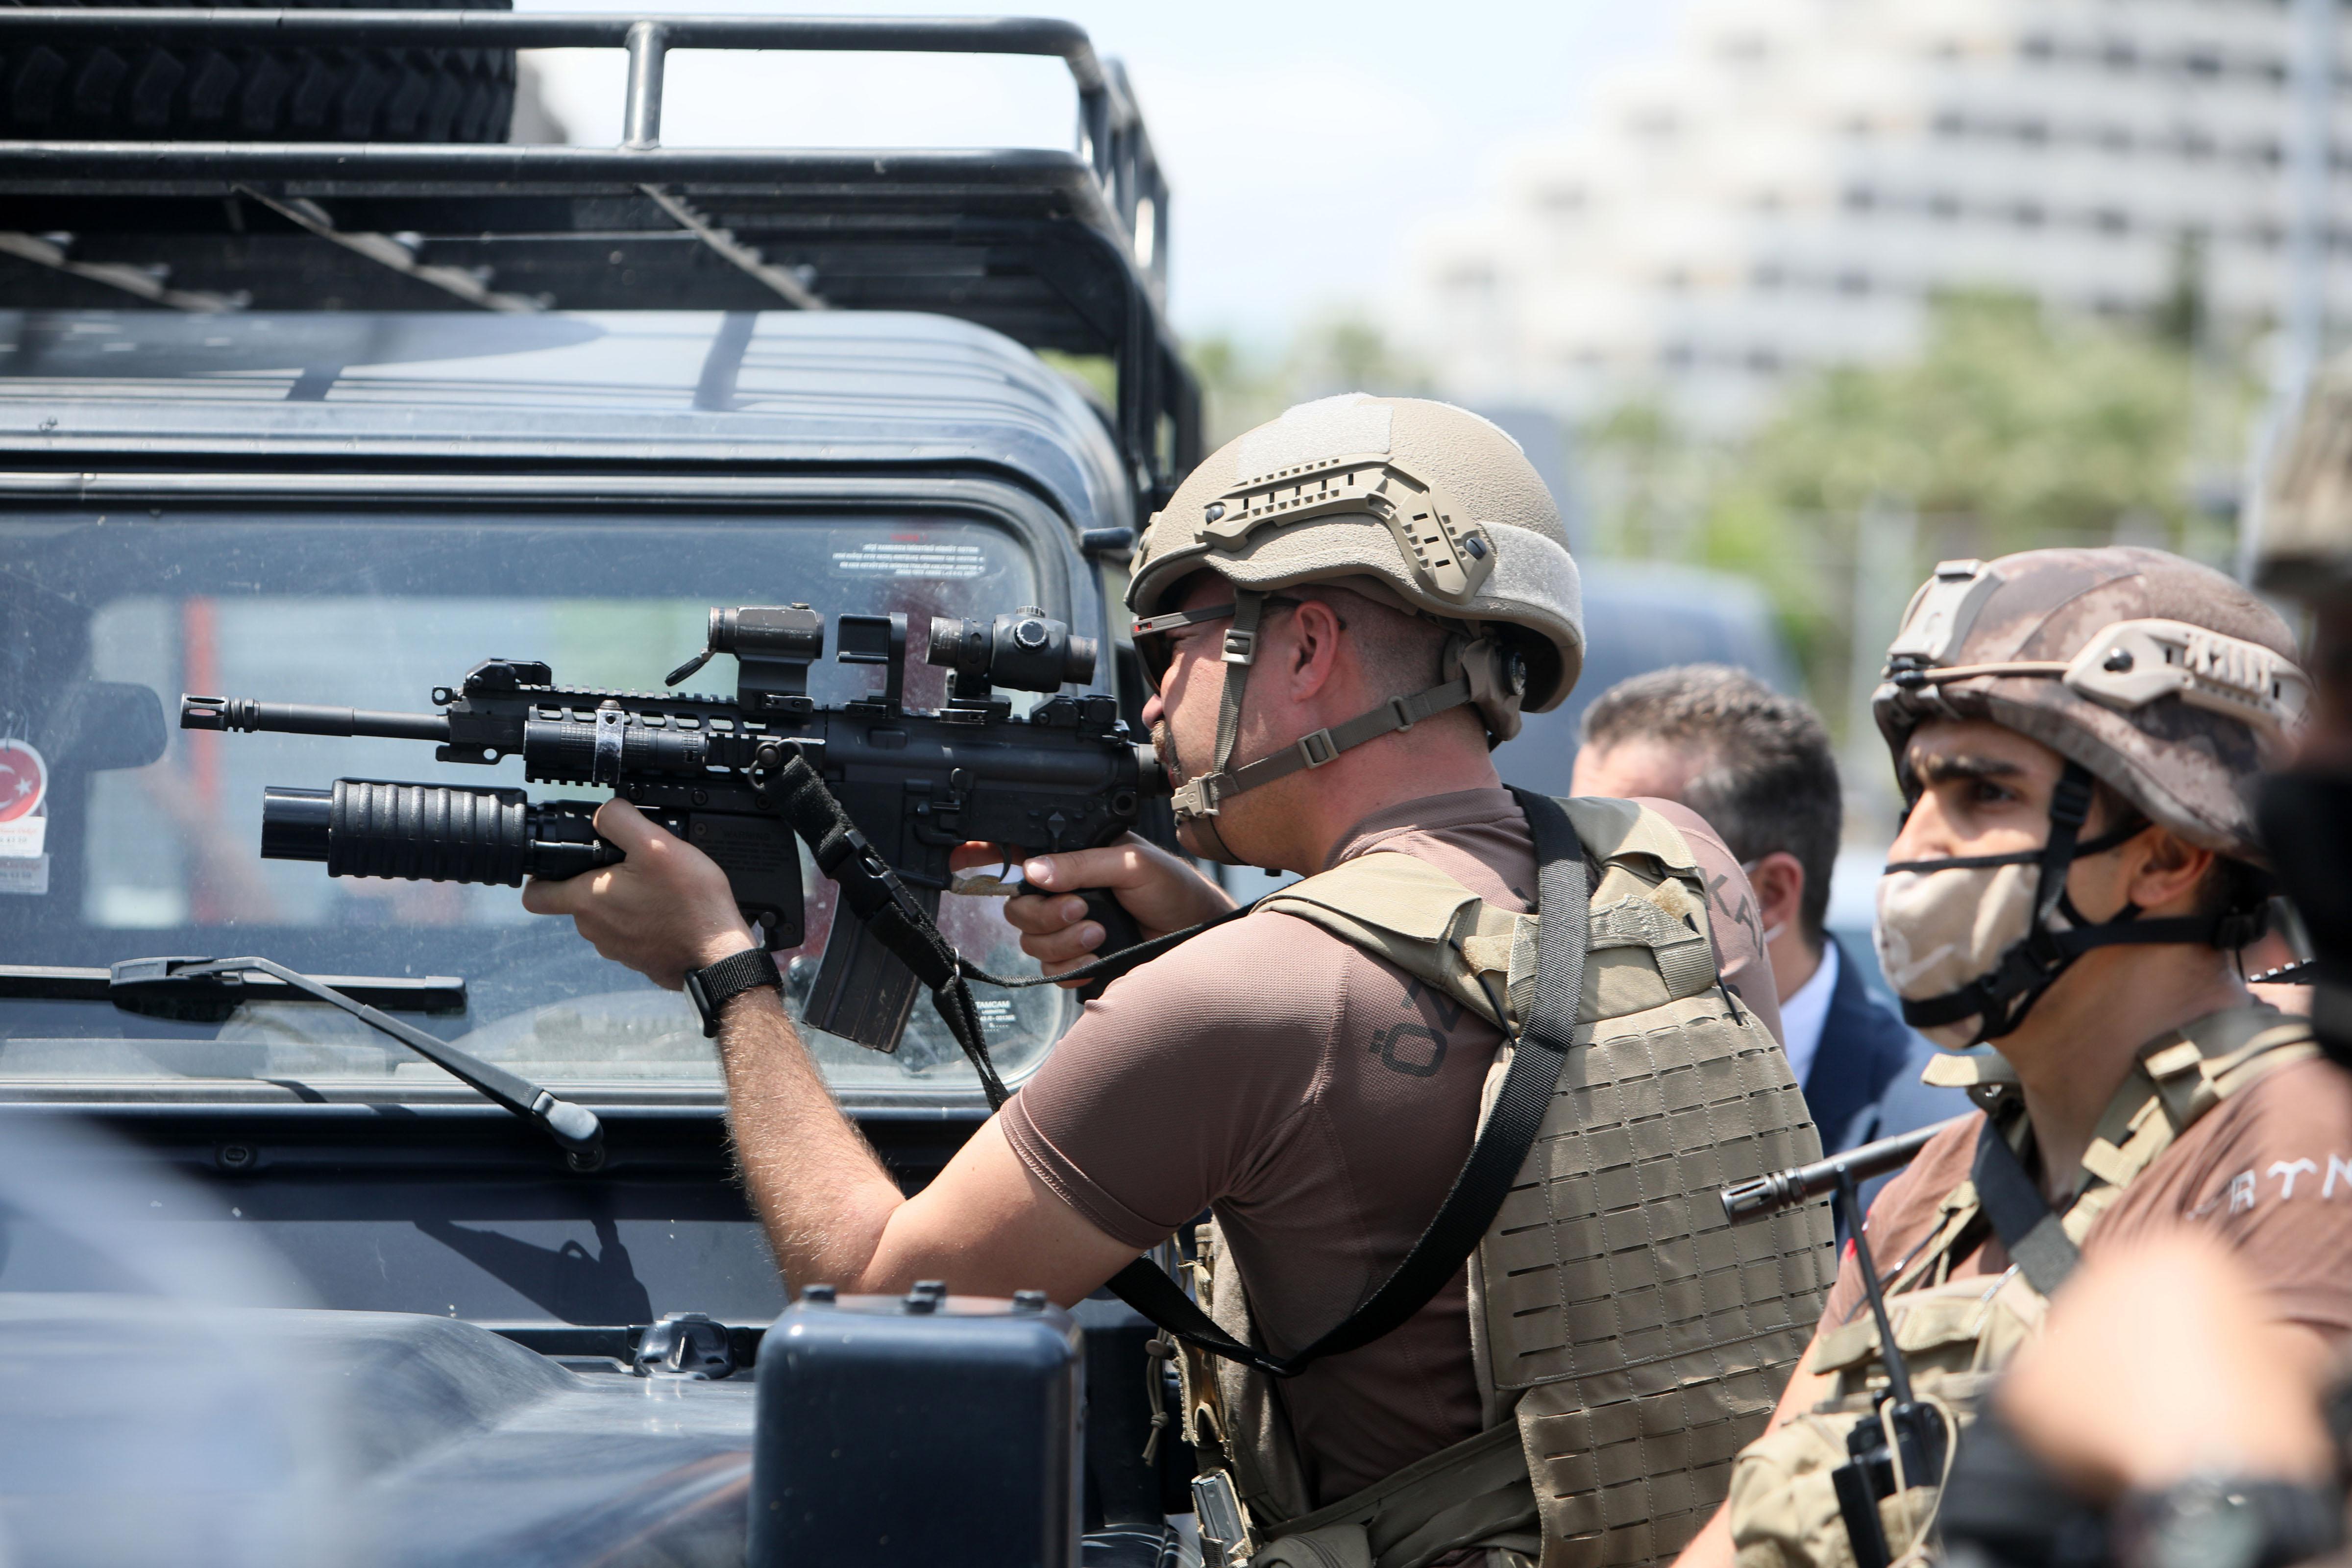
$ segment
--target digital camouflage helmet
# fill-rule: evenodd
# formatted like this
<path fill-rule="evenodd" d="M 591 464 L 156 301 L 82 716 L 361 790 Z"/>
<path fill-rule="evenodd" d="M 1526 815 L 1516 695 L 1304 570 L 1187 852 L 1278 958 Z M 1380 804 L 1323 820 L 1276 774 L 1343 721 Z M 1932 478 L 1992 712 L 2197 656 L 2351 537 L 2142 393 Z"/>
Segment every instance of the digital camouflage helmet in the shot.
<path fill-rule="evenodd" d="M 1517 733 L 1520 710 L 1548 710 L 1565 698 L 1580 670 L 1583 649 L 1580 583 L 1553 499 L 1517 443 L 1488 421 L 1448 404 L 1354 394 L 1298 405 L 1205 458 L 1150 523 L 1137 550 L 1127 603 L 1137 616 L 1137 641 L 1157 680 L 1165 669 L 1153 636 L 1187 624 L 1231 618 L 1223 650 L 1224 678 L 1214 759 L 1205 775 L 1176 781 L 1174 808 L 1190 841 L 1207 857 L 1233 862 L 1213 823 L 1223 800 L 1458 706 L 1476 707 L 1493 744 Z M 1263 608 L 1277 590 L 1308 583 L 1341 586 L 1452 630 L 1436 685 L 1285 745 L 1269 756 L 1237 766 L 1233 756 Z M 1182 612 L 1169 609 L 1185 581 L 1206 571 L 1234 584 L 1234 601 Z"/>
<path fill-rule="evenodd" d="M 1881 886 L 1880 951 L 1908 1021 L 1950 1046 L 1999 1037 L 2017 1026 L 2036 998 L 2084 951 L 2108 944 L 2197 942 L 2235 949 L 2260 934 L 2264 900 L 2245 878 L 2247 895 L 2214 914 L 2147 921 L 2133 906 L 2095 923 L 2073 908 L 2064 889 L 2073 860 L 2116 848 L 2153 823 L 2233 861 L 2266 866 L 2245 787 L 2285 754 L 2309 695 L 2286 624 L 2247 589 L 2219 572 L 2158 550 L 2115 548 L 2039 550 L 1987 562 L 1944 562 L 1910 604 L 1873 703 L 1909 799 L 1917 793 L 1905 759 L 1912 733 L 1932 719 L 1988 720 L 2051 747 L 2066 763 L 2050 806 L 2052 829 L 2043 847 L 2017 854 L 1890 865 Z M 2096 781 L 2109 786 L 2131 810 L 2095 838 L 2082 839 Z"/>

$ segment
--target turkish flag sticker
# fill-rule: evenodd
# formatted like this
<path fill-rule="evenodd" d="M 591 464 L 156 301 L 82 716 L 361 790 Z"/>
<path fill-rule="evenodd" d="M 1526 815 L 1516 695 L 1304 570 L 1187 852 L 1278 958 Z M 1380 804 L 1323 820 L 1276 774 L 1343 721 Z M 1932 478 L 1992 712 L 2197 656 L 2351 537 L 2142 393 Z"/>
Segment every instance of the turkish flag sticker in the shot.
<path fill-rule="evenodd" d="M 27 742 L 18 740 L 0 740 L 0 825 L 31 817 L 41 807 L 47 784 L 47 768 L 39 753 Z"/>

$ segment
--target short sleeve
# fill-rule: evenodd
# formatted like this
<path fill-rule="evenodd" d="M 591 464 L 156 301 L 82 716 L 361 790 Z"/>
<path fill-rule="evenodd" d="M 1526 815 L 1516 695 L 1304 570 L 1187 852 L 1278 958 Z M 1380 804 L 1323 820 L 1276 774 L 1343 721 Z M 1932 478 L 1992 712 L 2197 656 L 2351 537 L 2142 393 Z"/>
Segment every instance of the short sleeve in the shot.
<path fill-rule="evenodd" d="M 1874 1266 L 1883 1280 L 1930 1237 L 1943 1216 L 1943 1201 L 1968 1176 L 1981 1121 L 1972 1117 L 1937 1133 L 1906 1167 L 1890 1178 L 1866 1210 L 1864 1223 Z M 1824 1302 L 1821 1322 L 1827 1326 L 1841 1326 L 1864 1310 L 1864 1293 L 1855 1247 L 1850 1239 L 1841 1249 L 1839 1273 Z"/>
<path fill-rule="evenodd" d="M 1310 1099 L 1340 1007 L 1349 950 L 1335 939 L 1292 917 L 1265 911 L 1211 931 L 1112 984 L 1083 1014 L 1002 1112 L 1002 1128 L 1015 1153 L 1035 1176 L 1107 1235 L 1141 1250 L 1241 1186 Z"/>
<path fill-rule="evenodd" d="M 2179 1223 L 2206 1226 L 2237 1254 L 2282 1321 L 2304 1324 L 2335 1339 L 2352 1336 L 2352 1074 L 2316 1059 L 2276 1068 L 2206 1114 L 2215 1121 L 2210 1138 L 2180 1152 L 2188 1158 L 2179 1177 L 2167 1182 L 2162 1159 L 2140 1180 L 2156 1182 L 2164 1202 L 2119 1207 L 2094 1237 L 2110 1244 Z"/>

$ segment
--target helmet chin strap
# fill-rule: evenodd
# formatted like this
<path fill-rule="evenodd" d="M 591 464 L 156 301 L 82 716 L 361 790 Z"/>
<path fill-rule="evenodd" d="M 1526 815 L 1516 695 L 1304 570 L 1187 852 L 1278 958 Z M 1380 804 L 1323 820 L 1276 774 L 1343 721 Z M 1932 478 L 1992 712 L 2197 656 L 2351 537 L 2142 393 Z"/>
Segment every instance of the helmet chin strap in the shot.
<path fill-rule="evenodd" d="M 2111 944 L 2219 943 L 2226 931 L 2235 935 L 2243 920 L 2229 914 L 2142 920 L 2138 905 L 2127 901 L 2116 915 L 2101 922 L 2087 921 L 2073 905 L 2065 886 L 2074 861 L 2116 849 L 2152 826 L 2137 816 L 2089 840 L 2078 839 L 2094 796 L 2092 773 L 2070 760 L 2052 795 L 2050 838 L 2039 850 L 1889 864 L 1888 871 L 1923 872 L 2039 863 L 2040 868 L 2032 921 L 2025 938 L 2006 949 L 1993 971 L 1939 996 L 1902 1000 L 1902 1016 L 1914 1027 L 1934 1027 L 1977 1016 L 1979 1026 L 1971 1045 L 1997 1039 L 2015 1031 L 2044 992 L 2084 952 Z M 2053 911 L 2065 917 L 2070 929 L 2053 931 L 2048 922 Z"/>
<path fill-rule="evenodd" d="M 1216 742 L 1209 772 L 1181 783 L 1172 793 L 1171 804 L 1179 828 L 1189 831 L 1200 855 L 1223 864 L 1245 864 L 1225 843 L 1214 824 L 1224 800 L 1302 770 L 1324 766 L 1343 752 L 1474 700 L 1473 683 L 1465 675 L 1413 695 L 1395 698 L 1350 720 L 1312 732 L 1255 762 L 1235 767 L 1233 763 L 1250 669 L 1253 666 L 1266 593 L 1237 589 L 1234 604 L 1150 618 L 1136 625 L 1139 635 L 1230 615 L 1233 622 L 1224 639 L 1222 659 L 1224 667 Z"/>

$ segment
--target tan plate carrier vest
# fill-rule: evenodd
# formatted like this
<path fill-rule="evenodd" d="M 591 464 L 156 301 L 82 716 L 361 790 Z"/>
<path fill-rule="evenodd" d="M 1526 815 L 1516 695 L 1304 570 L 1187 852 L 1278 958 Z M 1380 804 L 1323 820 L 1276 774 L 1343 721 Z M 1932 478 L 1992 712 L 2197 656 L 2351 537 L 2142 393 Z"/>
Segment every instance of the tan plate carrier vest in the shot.
<path fill-rule="evenodd" d="M 2265 1005 L 2219 1012 L 2148 1045 L 2103 1114 L 2060 1227 L 2079 1248 L 2101 1215 L 2198 1119 L 2266 1072 L 2317 1055 L 2305 1025 Z M 1829 1474 L 1848 1457 L 1847 1436 L 1871 1414 L 1886 1383 L 1875 1321 L 1865 1310 L 1843 1325 L 1824 1324 L 1810 1370 L 1837 1374 L 1836 1392 L 1811 1413 L 1773 1430 L 1739 1456 L 1732 1481 L 1730 1521 L 1739 1568 L 1852 1568 L 1855 1562 Z M 2014 1265 L 2000 1276 L 1950 1277 L 1982 1226 L 1976 1184 L 1965 1179 L 1944 1198 L 1935 1229 L 1906 1258 L 1877 1260 L 1895 1271 L 1885 1288 L 1890 1319 L 1917 1399 L 1940 1406 L 1955 1431 L 1966 1425 L 1992 1377 L 2041 1327 L 2048 1302 Z M 1981 1047 L 1966 1055 L 1937 1057 L 1926 1074 L 1928 1082 L 1969 1089 L 2022 1159 L 2029 1136 L 2013 1070 L 1993 1051 Z M 1926 1553 L 1942 1477 L 1929 1477 L 1880 1502 L 1882 1526 L 1895 1562 Z"/>
<path fill-rule="evenodd" d="M 1339 1503 L 1316 1510 L 1272 1381 L 1240 1364 L 1182 1347 L 1183 1424 L 1205 1467 L 1228 1467 L 1252 1527 L 1246 1559 L 1263 1568 L 1418 1568 L 1464 1546 L 1487 1546 L 1491 1563 L 1580 1568 L 1666 1563 L 1684 1547 L 1725 1496 L 1733 1457 L 1761 1430 L 1812 1328 L 1834 1266 L 1825 1203 L 1734 1229 L 1717 1197 L 1721 1186 L 1819 1158 L 1819 1142 L 1780 1045 L 1718 983 L 1703 878 L 1680 833 L 1657 813 L 1621 800 L 1560 801 L 1594 869 L 1581 1006 L 1568 1063 L 1513 1190 L 1468 1264 L 1471 1337 L 1487 1430 Z M 1441 870 L 1407 854 L 1373 851 L 1268 896 L 1261 905 L 1313 922 L 1388 962 L 1513 1034 L 1531 994 L 1538 917 L 1493 909 Z M 1213 1226 L 1205 1226 L 1194 1284 L 1202 1304 L 1228 1334 L 1255 1345 L 1247 1302 Z M 1510 1057 L 1507 1042 L 1486 1079 L 1490 1106 Z"/>

